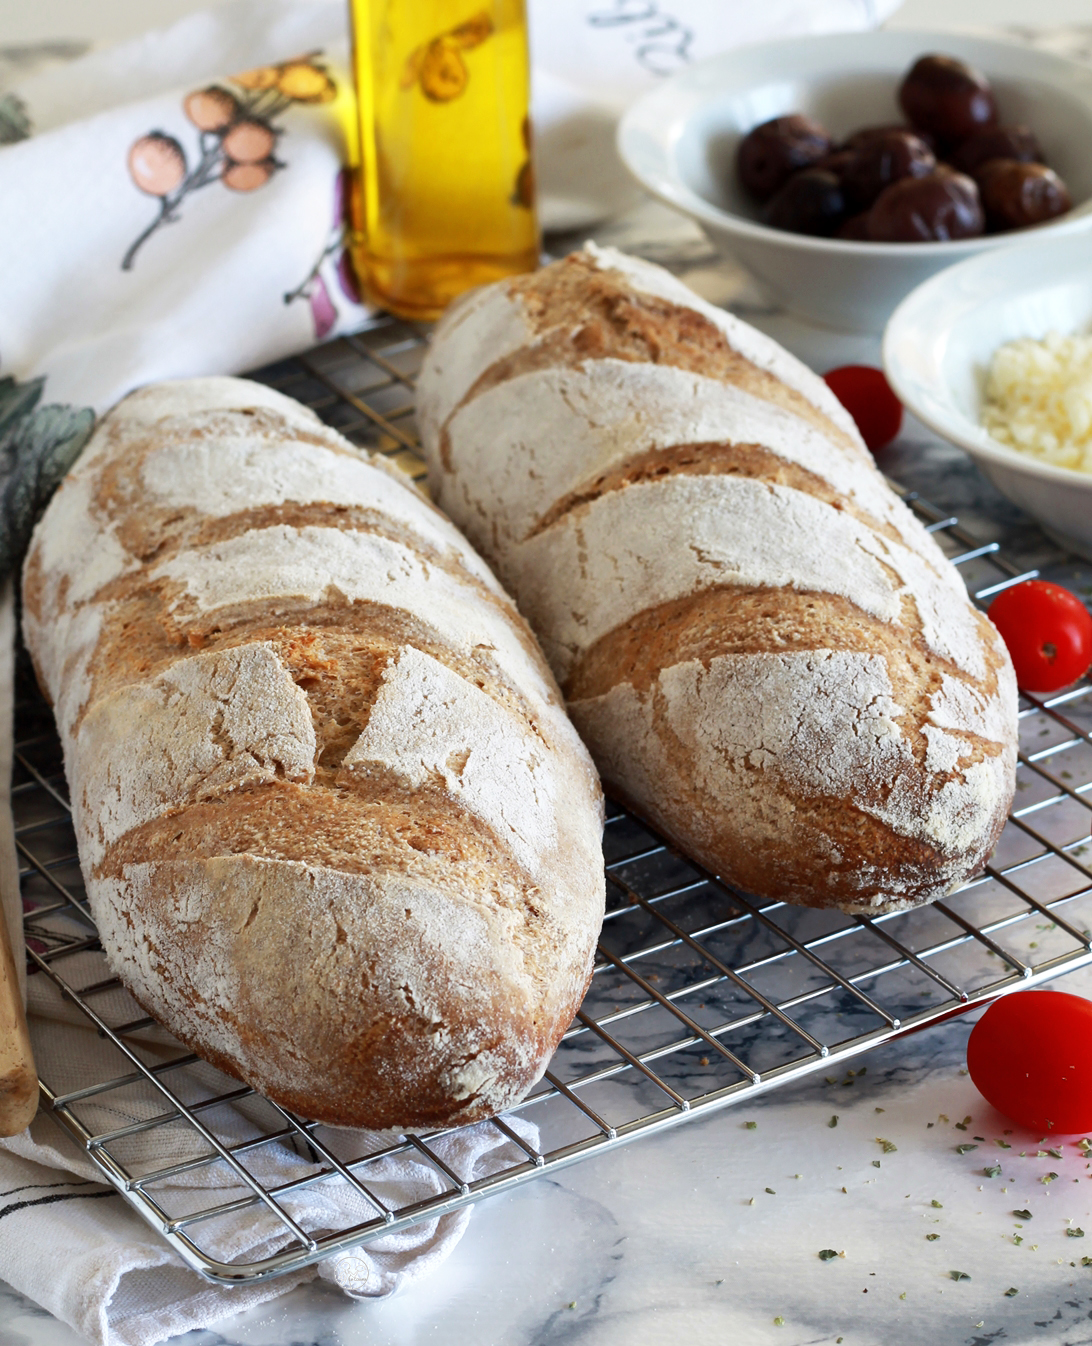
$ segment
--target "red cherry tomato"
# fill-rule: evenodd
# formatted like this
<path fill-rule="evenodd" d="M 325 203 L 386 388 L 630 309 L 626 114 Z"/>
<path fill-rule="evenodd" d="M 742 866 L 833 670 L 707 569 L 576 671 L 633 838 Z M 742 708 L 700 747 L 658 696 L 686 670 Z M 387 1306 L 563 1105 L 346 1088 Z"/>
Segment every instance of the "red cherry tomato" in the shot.
<path fill-rule="evenodd" d="M 1092 617 L 1081 601 L 1065 588 L 1045 581 L 1031 580 L 1002 591 L 991 604 L 987 614 L 1003 637 L 1013 662 L 1019 686 L 1024 690 L 1041 693 L 1052 692 L 1068 685 L 1083 675 L 1092 663 Z"/>
<path fill-rule="evenodd" d="M 829 371 L 823 376 L 831 390 L 853 418 L 868 448 L 874 452 L 891 442 L 899 432 L 902 422 L 903 408 L 880 369 L 864 365 L 846 365 Z"/>
<path fill-rule="evenodd" d="M 1067 1134 L 1092 1129 L 1092 1002 L 1064 992 L 1031 990 L 1006 995 L 992 1005 L 972 1030 L 967 1047 L 967 1065 L 974 1084 L 990 1104 L 1017 1123 L 1042 1135 L 1053 1133 Z"/>

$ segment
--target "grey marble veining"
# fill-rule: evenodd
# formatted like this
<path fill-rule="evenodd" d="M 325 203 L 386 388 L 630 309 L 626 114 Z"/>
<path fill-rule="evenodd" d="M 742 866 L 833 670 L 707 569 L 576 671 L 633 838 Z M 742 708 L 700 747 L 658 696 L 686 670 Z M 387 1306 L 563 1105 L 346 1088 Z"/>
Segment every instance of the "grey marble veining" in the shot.
<path fill-rule="evenodd" d="M 327 1285 L 302 1287 L 269 1306 L 224 1322 L 218 1332 L 190 1333 L 192 1346 L 417 1346 L 417 1342 L 621 1346 L 642 1339 L 802 1346 L 844 1338 L 846 1346 L 886 1346 L 890 1343 L 1083 1342 L 1091 1335 L 1092 1268 L 1081 1266 L 1079 1254 L 1088 1244 L 1066 1236 L 1067 1220 L 1092 1227 L 1092 1171 L 1074 1146 L 1065 1145 L 1062 1160 L 1034 1158 L 1040 1138 L 1013 1131 L 980 1100 L 962 1067 L 969 1022 L 965 1019 L 888 1044 L 863 1059 L 864 1073 L 814 1079 L 629 1146 L 482 1205 L 453 1256 L 430 1280 L 387 1302 L 349 1303 Z M 0 1295 L 0 1346 L 67 1346 L 77 1339 L 23 1299 Z M 1011 1210 L 1027 1206 L 1034 1214 L 1018 1247 Z M 1068 988 L 1092 994 L 1092 971 L 1067 978 Z M 978 1149 L 961 1157 L 954 1147 L 976 1135 Z M 983 1165 L 1000 1161 L 1002 1178 L 984 1178 Z M 828 1246 L 846 1255 L 822 1262 L 817 1253 Z M 1038 1181 L 1048 1170 L 1061 1173 L 1048 1187 Z M 951 1270 L 966 1272 L 970 1281 L 951 1281 Z M 953 1125 L 971 1115 L 964 1133 Z M 897 1146 L 888 1153 L 877 1136 Z"/>

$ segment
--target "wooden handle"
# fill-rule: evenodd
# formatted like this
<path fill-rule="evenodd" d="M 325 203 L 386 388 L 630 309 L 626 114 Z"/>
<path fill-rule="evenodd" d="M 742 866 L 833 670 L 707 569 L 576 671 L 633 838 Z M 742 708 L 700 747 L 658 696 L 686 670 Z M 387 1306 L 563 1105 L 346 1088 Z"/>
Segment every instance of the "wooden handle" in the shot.
<path fill-rule="evenodd" d="M 0 909 L 0 1136 L 11 1136 L 19 1133 L 29 1125 L 37 1110 L 39 1088 L 6 920 Z"/>

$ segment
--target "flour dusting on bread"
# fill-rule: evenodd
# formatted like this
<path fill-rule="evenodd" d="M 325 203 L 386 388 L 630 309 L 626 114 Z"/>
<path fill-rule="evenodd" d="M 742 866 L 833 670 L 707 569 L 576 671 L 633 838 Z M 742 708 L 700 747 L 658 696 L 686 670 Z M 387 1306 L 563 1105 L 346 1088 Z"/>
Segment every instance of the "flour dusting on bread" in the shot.
<path fill-rule="evenodd" d="M 618 795 L 725 877 L 764 895 L 870 913 L 935 899 L 980 869 L 1001 830 L 1014 787 L 1017 691 L 1000 636 L 971 605 L 959 574 L 879 474 L 849 415 L 823 381 L 767 337 L 701 299 L 653 264 L 592 245 L 534 275 L 490 287 L 438 328 L 419 380 L 422 430 L 434 496 L 497 570 L 537 632 L 605 780 Z"/>
<path fill-rule="evenodd" d="M 135 393 L 105 419 L 37 528 L 23 579 L 26 639 L 58 719 L 86 888 L 110 962 L 140 1003 L 192 1048 L 299 1113 L 335 1124 L 372 1127 L 448 1125 L 479 1119 L 517 1101 L 540 1075 L 585 992 L 603 908 L 600 786 L 532 635 L 486 566 L 449 522 L 410 486 L 279 393 L 237 379 L 164 384 Z"/>

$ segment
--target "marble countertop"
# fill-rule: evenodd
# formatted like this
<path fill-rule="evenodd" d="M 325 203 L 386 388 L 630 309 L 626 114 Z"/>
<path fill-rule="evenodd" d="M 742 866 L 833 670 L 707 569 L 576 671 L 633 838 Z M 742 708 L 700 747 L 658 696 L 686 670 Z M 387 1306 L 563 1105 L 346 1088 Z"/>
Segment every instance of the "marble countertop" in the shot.
<path fill-rule="evenodd" d="M 1092 1188 L 1087 1161 L 1073 1145 L 1064 1146 L 1062 1159 L 1034 1157 L 1039 1137 L 1015 1132 L 979 1098 L 963 1067 L 968 1018 L 875 1049 L 860 1061 L 866 1071 L 796 1085 L 620 1149 L 478 1206 L 460 1246 L 432 1277 L 391 1300 L 353 1304 L 324 1283 L 301 1287 L 262 1309 L 223 1321 L 218 1330 L 189 1334 L 189 1346 L 410 1346 L 488 1343 L 492 1346 L 614 1346 L 675 1336 L 692 1346 L 827 1343 L 886 1346 L 892 1343 L 1087 1343 L 1092 1315 L 1092 1269 L 1080 1262 L 1087 1245 L 1066 1235 L 1067 1228 L 1092 1226 Z M 0 1290 L 1 1346 L 74 1346 L 80 1339 L 24 1298 Z M 1066 977 L 1066 988 L 1092 996 L 1092 970 Z M 976 1152 L 961 1156 L 954 1147 L 975 1135 L 985 1138 Z M 1004 1167 L 1000 1180 L 982 1176 L 984 1160 Z M 1034 1219 L 1020 1230 L 1011 1212 L 1030 1208 Z M 879 1132 L 897 1147 L 889 1154 L 875 1143 Z M 817 1255 L 825 1247 L 845 1254 L 825 1262 Z M 1048 1187 L 1038 1182 L 1049 1170 L 1060 1174 Z M 992 1148 L 1003 1137 L 1012 1149 Z"/>
<path fill-rule="evenodd" d="M 1040 1137 L 1015 1131 L 978 1096 L 963 1065 L 974 1014 L 888 1043 L 859 1059 L 857 1074 L 819 1075 L 596 1157 L 479 1205 L 455 1253 L 428 1279 L 386 1301 L 353 1302 L 319 1281 L 187 1338 L 188 1346 L 570 1346 L 611 1346 L 676 1337 L 688 1346 L 929 1343 L 1086 1344 L 1092 1337 L 1092 1241 L 1082 1242 L 1066 1230 L 1092 1227 L 1092 1167 L 1071 1143 L 1056 1157 L 1036 1158 Z M 595 233 L 595 237 L 667 263 L 709 300 L 731 307 L 819 370 L 850 361 L 879 364 L 878 339 L 807 328 L 767 306 L 744 273 L 716 256 L 697 228 L 650 202 Z M 998 539 L 1016 561 L 1065 578 L 1064 559 L 1024 515 L 995 492 L 963 454 L 910 421 L 880 463 L 891 476 L 956 514 L 983 539 Z M 82 1339 L 0 1281 L 0 1346 L 73 1346 Z M 1054 984 L 1092 997 L 1092 969 L 1083 969 Z M 1034 1218 L 1019 1229 L 1012 1211 L 1029 1208 Z M 985 1178 L 982 1167 L 999 1162 L 1001 1178 Z M 980 1148 L 960 1156 L 955 1147 L 968 1139 Z M 828 1247 L 841 1255 L 823 1262 L 817 1254 Z M 897 1148 L 889 1153 L 876 1143 L 880 1134 Z"/>

